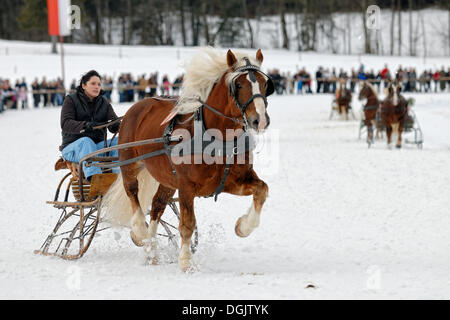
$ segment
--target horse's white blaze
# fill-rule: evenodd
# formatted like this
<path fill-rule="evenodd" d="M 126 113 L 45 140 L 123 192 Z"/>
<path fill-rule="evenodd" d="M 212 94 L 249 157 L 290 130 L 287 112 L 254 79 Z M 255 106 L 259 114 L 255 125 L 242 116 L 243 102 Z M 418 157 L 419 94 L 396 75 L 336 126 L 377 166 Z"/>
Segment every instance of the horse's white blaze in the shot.
<path fill-rule="evenodd" d="M 259 121 L 258 131 L 264 130 L 267 124 L 266 113 L 265 104 L 263 98 L 259 97 L 258 97 L 253 100 L 254 104 L 257 112 L 260 117 L 260 123 Z M 247 75 L 247 79 L 250 83 L 252 86 L 252 95 L 259 94 L 261 94 L 258 81 L 252 82 L 249 75 Z"/>
<path fill-rule="evenodd" d="M 252 203 L 252 206 L 248 209 L 248 213 L 241 218 L 240 229 L 241 233 L 244 235 L 249 235 L 255 229 L 259 226 L 260 220 L 260 212 L 257 212 L 255 209 L 254 203 Z"/>
<path fill-rule="evenodd" d="M 398 103 L 398 95 L 396 90 L 394 92 L 393 99 L 393 103 L 396 107 Z"/>

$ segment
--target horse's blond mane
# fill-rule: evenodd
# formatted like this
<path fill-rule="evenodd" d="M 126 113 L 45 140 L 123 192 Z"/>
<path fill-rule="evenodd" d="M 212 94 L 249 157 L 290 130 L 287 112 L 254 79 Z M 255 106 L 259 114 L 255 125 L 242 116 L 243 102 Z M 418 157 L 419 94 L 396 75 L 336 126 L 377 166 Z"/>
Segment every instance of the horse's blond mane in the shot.
<path fill-rule="evenodd" d="M 201 101 L 206 101 L 215 83 L 219 81 L 226 72 L 231 71 L 227 63 L 227 56 L 210 47 L 202 48 L 202 49 L 189 60 L 185 65 L 185 73 L 180 97 L 175 108 L 179 114 L 187 114 L 196 111 L 202 104 L 197 101 L 198 97 Z M 254 58 L 249 57 L 248 54 L 233 51 L 237 61 L 233 68 L 237 68 L 245 65 L 245 56 L 253 64 L 259 67 L 261 63 Z M 227 86 L 234 76 L 234 72 L 230 72 L 226 78 Z"/>

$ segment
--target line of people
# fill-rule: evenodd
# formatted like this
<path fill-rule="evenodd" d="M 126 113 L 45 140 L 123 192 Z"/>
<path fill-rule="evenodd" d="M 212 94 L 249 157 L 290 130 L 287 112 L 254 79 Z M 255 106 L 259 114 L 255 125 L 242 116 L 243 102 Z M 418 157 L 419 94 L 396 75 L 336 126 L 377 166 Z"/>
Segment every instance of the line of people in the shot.
<path fill-rule="evenodd" d="M 10 80 L 0 78 L 0 114 L 7 109 L 23 109 L 32 107 L 36 108 L 54 106 L 62 106 L 65 95 L 75 92 L 77 87 L 75 79 L 71 84 L 70 88 L 67 92 L 62 81 L 63 80 L 59 79 L 47 81 L 46 76 L 40 81 L 36 78 L 30 86 L 26 82 L 25 78 L 16 81 L 16 85 L 12 86 Z M 165 96 L 174 96 L 178 95 L 183 81 L 183 75 L 176 77 L 174 81 L 170 83 L 168 75 L 163 75 L 160 85 L 158 79 L 158 72 L 150 74 L 148 78 L 142 74 L 136 81 L 130 73 L 125 73 L 120 75 L 115 86 L 112 77 L 103 76 L 102 89 L 107 100 L 111 103 L 111 97 L 113 90 L 117 89 L 120 103 L 125 102 L 134 102 L 141 99 L 158 95 Z M 32 101 L 28 100 L 32 97 Z"/>
<path fill-rule="evenodd" d="M 315 80 L 315 84 L 314 93 L 335 93 L 340 80 L 344 80 L 352 92 L 355 92 L 355 88 L 358 82 L 362 80 L 366 80 L 373 83 L 380 93 L 382 84 L 385 89 L 390 81 L 395 80 L 402 84 L 404 92 L 443 92 L 450 91 L 450 66 L 447 70 L 443 67 L 439 70 L 434 71 L 430 70 L 424 70 L 419 76 L 414 67 L 404 68 L 400 65 L 393 75 L 386 64 L 383 69 L 377 72 L 373 70 L 366 71 L 364 64 L 357 70 L 354 68 L 348 73 L 341 68 L 339 72 L 334 68 L 330 68 L 319 67 L 315 74 L 314 80 L 309 73 L 304 68 L 292 75 L 290 72 L 281 73 L 278 69 L 269 70 L 268 74 L 272 77 L 275 87 L 275 91 L 279 94 L 313 94 L 312 81 Z"/>
<path fill-rule="evenodd" d="M 393 75 L 386 64 L 382 70 L 377 72 L 365 70 L 365 66 L 361 65 L 357 71 L 353 67 L 349 74 L 341 68 L 338 73 L 336 68 L 327 68 L 319 67 L 313 80 L 310 74 L 304 67 L 295 73 L 286 72 L 282 73 L 277 69 L 268 70 L 268 75 L 273 79 L 276 94 L 294 94 L 335 93 L 340 80 L 344 79 L 351 91 L 355 93 L 355 87 L 360 80 L 366 80 L 372 82 L 380 93 L 382 84 L 386 88 L 390 80 L 396 80 L 403 85 L 403 92 L 450 92 L 450 66 L 446 71 L 443 65 L 440 70 L 424 70 L 419 76 L 414 67 L 404 68 L 400 65 Z M 9 108 L 14 109 L 23 109 L 29 107 L 29 93 L 33 100 L 31 105 L 35 108 L 54 106 L 61 106 L 66 94 L 76 91 L 76 84 L 73 80 L 68 93 L 66 90 L 61 79 L 47 81 L 45 76 L 42 81 L 34 80 L 29 88 L 24 78 L 16 81 L 15 86 L 11 85 L 10 80 L 0 78 L 0 113 Z M 150 73 L 148 77 L 144 74 L 135 79 L 131 73 L 120 74 L 116 85 L 111 77 L 103 76 L 102 88 L 106 97 L 110 103 L 113 90 L 117 89 L 120 103 L 125 102 L 132 102 L 157 95 L 166 96 L 178 96 L 183 80 L 183 75 L 177 76 L 172 83 L 166 74 L 159 83 L 158 72 Z"/>

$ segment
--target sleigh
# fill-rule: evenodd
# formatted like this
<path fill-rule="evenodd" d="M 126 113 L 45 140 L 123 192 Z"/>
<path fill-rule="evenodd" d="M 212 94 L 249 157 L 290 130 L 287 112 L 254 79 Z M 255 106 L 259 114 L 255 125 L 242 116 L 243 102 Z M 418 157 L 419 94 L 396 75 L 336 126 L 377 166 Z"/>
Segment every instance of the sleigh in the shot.
<path fill-rule="evenodd" d="M 157 139 L 142 141 L 112 147 L 107 147 L 87 155 L 78 163 L 73 163 L 59 158 L 55 165 L 55 171 L 68 171 L 58 183 L 53 200 L 46 203 L 56 208 L 59 213 L 57 222 L 38 250 L 33 253 L 48 256 L 56 256 L 68 260 L 80 259 L 88 250 L 97 234 L 111 228 L 111 224 L 102 214 L 102 199 L 119 175 L 111 172 L 111 168 L 118 167 L 124 162 L 118 162 L 118 158 L 107 156 L 99 156 L 99 154 L 106 154 L 111 151 L 158 142 Z M 159 238 L 166 238 L 168 242 L 176 248 L 179 247 L 179 239 L 176 223 L 181 217 L 177 205 L 178 199 L 172 198 L 168 203 L 168 207 L 172 214 L 168 219 L 160 220 L 162 228 L 158 234 Z M 82 165 L 84 162 L 88 165 L 102 168 L 102 173 L 93 176 L 91 182 L 86 181 L 83 177 Z M 195 252 L 198 241 L 197 227 L 194 232 L 193 241 L 191 247 L 192 252 Z M 139 159 L 131 159 L 126 162 L 139 161 Z"/>

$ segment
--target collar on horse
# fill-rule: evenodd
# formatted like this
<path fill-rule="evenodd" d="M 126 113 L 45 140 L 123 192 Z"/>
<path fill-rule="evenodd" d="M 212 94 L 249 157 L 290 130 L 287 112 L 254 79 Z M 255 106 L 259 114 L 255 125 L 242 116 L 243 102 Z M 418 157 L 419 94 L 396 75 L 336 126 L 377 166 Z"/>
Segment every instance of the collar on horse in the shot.
<path fill-rule="evenodd" d="M 213 157 L 225 157 L 225 167 L 223 175 L 219 185 L 213 194 L 207 197 L 213 197 L 216 202 L 219 194 L 223 191 L 226 180 L 229 173 L 230 167 L 236 156 L 249 152 L 255 149 L 255 141 L 253 135 L 246 130 L 237 137 L 232 140 L 220 140 L 210 134 L 205 128 L 203 116 L 203 108 L 205 107 L 222 116 L 229 118 L 213 108 L 204 103 L 194 114 L 194 132 L 193 137 L 189 140 L 183 141 L 170 147 L 170 138 L 174 130 L 175 124 L 177 117 L 174 117 L 165 128 L 163 137 L 164 139 L 164 150 L 168 157 L 173 174 L 177 176 L 170 156 L 182 156 L 199 154 Z M 231 119 L 242 123 L 242 120 L 231 118 Z"/>

